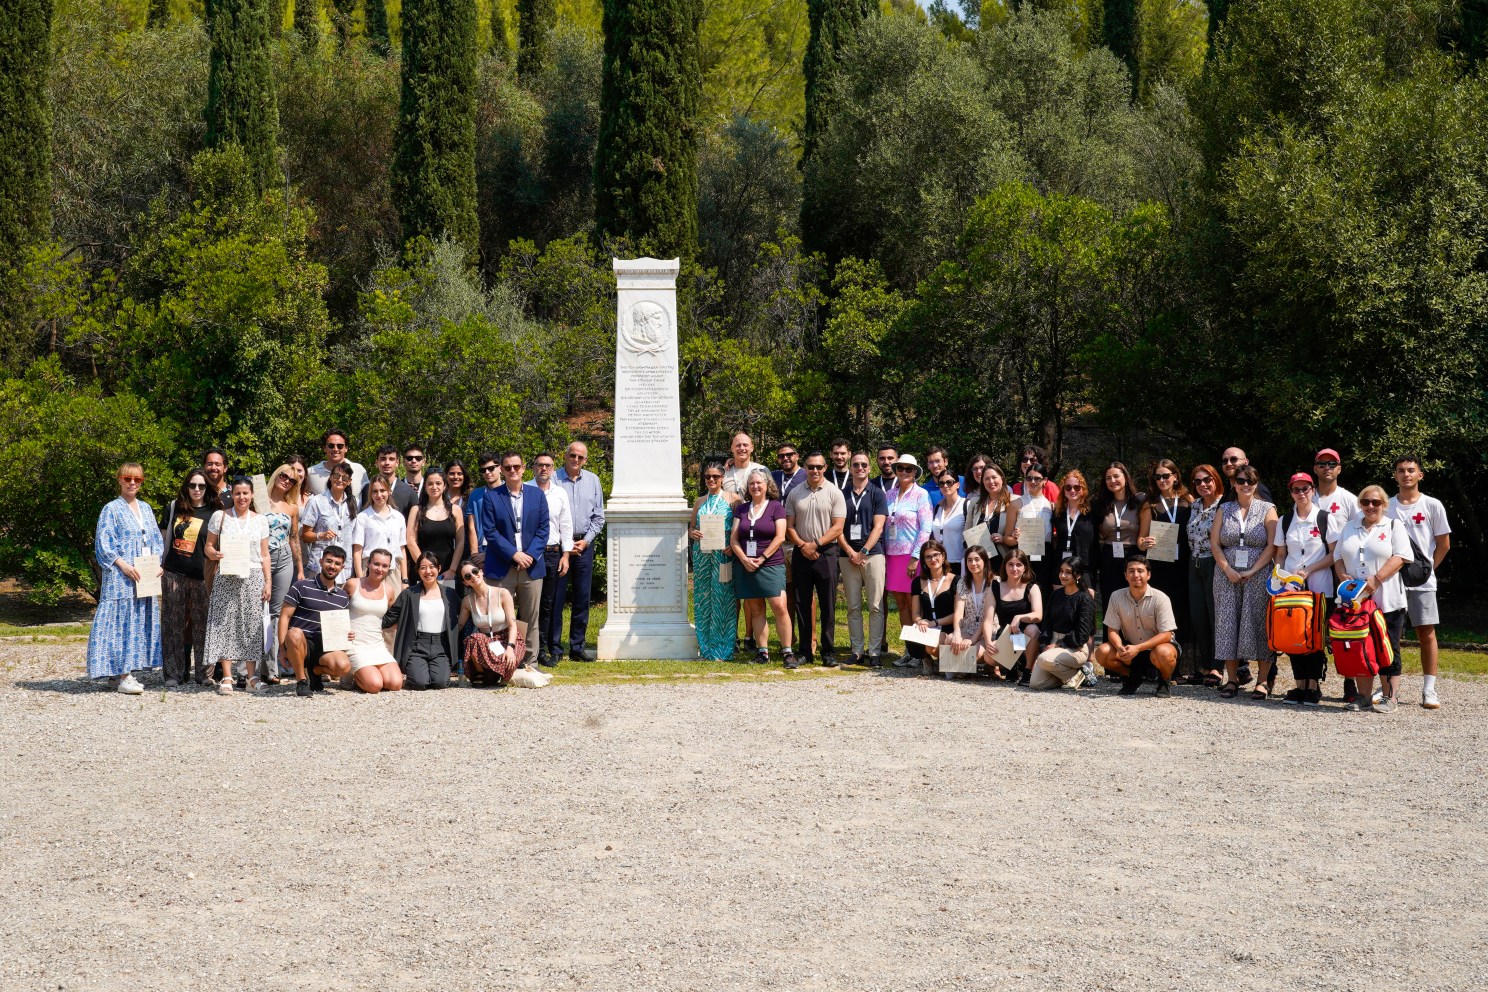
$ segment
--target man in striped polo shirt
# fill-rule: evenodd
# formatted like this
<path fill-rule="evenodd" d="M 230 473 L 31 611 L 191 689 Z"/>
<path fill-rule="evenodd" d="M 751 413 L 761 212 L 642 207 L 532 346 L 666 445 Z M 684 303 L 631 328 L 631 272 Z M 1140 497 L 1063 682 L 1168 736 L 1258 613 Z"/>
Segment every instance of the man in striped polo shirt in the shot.
<path fill-rule="evenodd" d="M 308 697 L 315 691 L 324 690 L 324 677 L 339 678 L 350 673 L 350 658 L 344 651 L 323 652 L 321 636 L 321 612 L 331 610 L 348 610 L 350 597 L 334 581 L 345 565 L 346 553 L 340 546 L 330 545 L 322 552 L 320 570 L 314 577 L 294 582 L 287 593 L 279 620 L 278 637 L 283 653 L 294 669 L 297 696 Z"/>

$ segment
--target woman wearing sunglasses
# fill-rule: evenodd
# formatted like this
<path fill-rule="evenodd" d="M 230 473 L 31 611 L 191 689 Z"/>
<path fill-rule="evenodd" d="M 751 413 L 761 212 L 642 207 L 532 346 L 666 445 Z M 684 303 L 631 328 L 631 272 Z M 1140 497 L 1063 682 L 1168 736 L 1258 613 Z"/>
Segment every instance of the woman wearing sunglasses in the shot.
<path fill-rule="evenodd" d="M 1211 533 L 1223 494 L 1222 476 L 1212 464 L 1201 464 L 1192 470 L 1190 478 L 1194 498 L 1191 504 L 1186 533 L 1189 552 L 1188 579 L 1189 616 L 1194 652 L 1193 669 L 1202 685 L 1219 688 L 1223 681 L 1214 654 L 1215 615 L 1214 598 L 1216 561 L 1211 543 Z"/>
<path fill-rule="evenodd" d="M 1355 578 L 1365 582 L 1360 600 L 1371 597 L 1384 616 L 1393 653 L 1393 664 L 1380 670 L 1381 693 L 1371 709 L 1379 713 L 1394 713 L 1396 692 L 1402 669 L 1399 642 L 1407 616 L 1407 595 L 1398 571 L 1413 558 L 1409 535 L 1404 526 L 1386 514 L 1388 500 L 1383 488 L 1371 484 L 1361 491 L 1358 498 L 1359 513 L 1345 526 L 1335 546 L 1333 570 L 1337 581 Z M 1357 697 L 1346 707 L 1354 712 L 1370 708 L 1373 679 L 1357 679 Z"/>
<path fill-rule="evenodd" d="M 732 660 L 735 653 L 737 629 L 737 607 L 733 579 L 733 566 L 728 538 L 732 528 L 733 515 L 730 503 L 722 493 L 723 471 L 721 464 L 709 461 L 702 470 L 703 494 L 695 501 L 689 535 L 692 541 L 694 620 L 698 638 L 700 658 L 723 661 Z M 702 550 L 703 522 L 705 517 L 720 517 L 724 546 L 721 550 Z"/>
<path fill-rule="evenodd" d="M 895 483 L 885 491 L 888 512 L 885 527 L 886 562 L 885 567 L 885 588 L 893 597 L 901 624 L 906 623 L 913 614 L 915 595 L 912 588 L 914 578 L 919 573 L 921 550 L 931 538 L 932 505 L 926 490 L 917 484 L 919 465 L 913 455 L 904 454 L 898 457 L 894 463 Z M 907 654 L 894 663 L 900 667 L 907 667 L 913 663 Z"/>
<path fill-rule="evenodd" d="M 1332 579 L 1333 547 L 1338 535 L 1330 532 L 1330 514 L 1313 503 L 1314 486 L 1311 476 L 1305 473 L 1295 473 L 1290 480 L 1288 488 L 1294 507 L 1280 518 L 1274 539 L 1284 572 L 1305 577 L 1307 590 L 1332 599 L 1334 592 Z M 1284 702 L 1294 705 L 1318 705 L 1321 700 L 1321 683 L 1327 663 L 1326 651 L 1320 650 L 1314 653 L 1289 656 L 1296 686 L 1283 697 Z"/>
<path fill-rule="evenodd" d="M 1061 586 L 1060 565 L 1073 558 L 1083 563 L 1090 561 L 1096 538 L 1095 523 L 1090 513 L 1090 494 L 1087 481 L 1079 470 L 1070 470 L 1059 484 L 1059 494 L 1052 517 L 1051 528 L 1052 550 L 1040 570 L 1040 583 L 1047 598 Z M 1081 579 L 1089 593 L 1088 580 L 1082 575 Z"/>
<path fill-rule="evenodd" d="M 1178 661 L 1188 669 L 1179 681 L 1188 684 L 1203 682 L 1193 659 L 1184 661 L 1190 653 L 1186 647 L 1190 632 L 1187 628 L 1189 614 L 1188 589 L 1189 548 L 1186 536 L 1192 501 L 1177 465 L 1171 459 L 1161 458 L 1152 463 L 1149 474 L 1151 481 L 1139 514 L 1139 533 L 1137 547 L 1148 556 L 1151 587 L 1165 593 L 1169 598 L 1178 628 L 1173 637 L 1174 644 L 1185 645 Z M 1176 526 L 1176 560 L 1168 561 L 1154 558 L 1151 553 L 1157 542 L 1152 533 L 1155 523 Z"/>
<path fill-rule="evenodd" d="M 1260 701 L 1268 698 L 1275 677 L 1266 635 L 1266 616 L 1270 600 L 1265 574 L 1274 554 L 1273 542 L 1278 518 L 1275 507 L 1255 494 L 1259 480 L 1255 469 L 1245 464 L 1234 474 L 1235 501 L 1223 503 L 1211 529 L 1211 545 L 1216 564 L 1214 591 L 1216 620 L 1215 637 L 1215 659 L 1225 663 L 1225 682 L 1219 693 L 1229 699 L 1239 694 L 1239 661 L 1256 661 L 1260 675 L 1250 698 Z"/>
<path fill-rule="evenodd" d="M 509 681 L 526 649 L 525 637 L 518 634 L 514 602 L 510 592 L 498 585 L 487 583 L 479 568 L 467 561 L 461 565 L 460 581 L 465 591 L 458 619 L 458 627 L 463 630 L 468 619 L 473 623 L 474 631 L 465 638 L 462 654 L 463 670 L 470 685 L 501 685 Z"/>
<path fill-rule="evenodd" d="M 102 509 L 95 532 L 94 553 L 102 578 L 97 609 L 89 635 L 87 661 L 89 677 L 120 693 L 138 695 L 144 690 L 132 672 L 162 667 L 162 654 L 160 621 L 155 597 L 137 598 L 135 585 L 141 578 L 140 566 L 158 570 L 164 543 L 151 506 L 137 497 L 144 478 L 142 466 L 132 462 L 121 465 L 117 477 L 119 496 Z"/>
<path fill-rule="evenodd" d="M 170 508 L 165 529 L 165 552 L 162 562 L 161 630 L 165 684 L 170 689 L 194 679 L 199 683 L 206 678 L 205 649 L 207 602 L 204 574 L 207 524 L 220 505 L 204 471 L 198 468 L 187 473 Z"/>

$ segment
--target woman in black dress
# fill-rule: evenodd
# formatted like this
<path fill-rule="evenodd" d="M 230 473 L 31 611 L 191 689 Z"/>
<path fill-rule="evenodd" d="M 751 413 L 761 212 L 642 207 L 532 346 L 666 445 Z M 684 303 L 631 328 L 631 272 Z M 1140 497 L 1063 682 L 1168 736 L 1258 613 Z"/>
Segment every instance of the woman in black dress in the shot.
<path fill-rule="evenodd" d="M 453 588 L 465 544 L 463 508 L 452 504 L 445 474 L 437 469 L 432 469 L 425 474 L 423 491 L 417 505 L 411 508 L 408 525 L 407 547 L 409 558 L 416 563 L 425 552 L 433 554 L 440 564 L 439 581 L 447 588 Z"/>
<path fill-rule="evenodd" d="M 1039 623 L 1043 616 L 1043 599 L 1027 555 L 1022 550 L 1013 550 L 1003 560 L 1000 579 L 993 585 L 995 600 L 994 612 L 988 613 L 984 628 L 984 642 L 994 646 L 1005 628 L 1010 636 L 1024 636 L 1028 642 L 1020 649 L 1018 661 L 1006 672 L 995 659 L 989 663 L 993 676 L 1007 680 L 1015 679 L 1024 686 L 1028 683 L 1039 646 Z"/>
<path fill-rule="evenodd" d="M 1193 502 L 1176 464 L 1171 459 L 1161 458 L 1152 464 L 1150 472 L 1151 482 L 1140 515 L 1138 548 L 1148 555 L 1150 574 L 1149 584 L 1169 596 L 1178 628 L 1174 635 L 1174 642 L 1190 649 L 1180 652 L 1180 662 L 1186 669 L 1181 680 L 1186 684 L 1203 684 L 1202 673 L 1195 667 L 1200 660 L 1189 644 L 1189 546 L 1187 528 Z M 1178 528 L 1176 544 L 1177 556 L 1175 561 L 1157 560 L 1150 553 L 1156 542 L 1150 533 L 1154 523 L 1172 524 Z"/>
<path fill-rule="evenodd" d="M 940 629 L 942 642 L 952 633 L 955 616 L 956 592 L 956 577 L 948 571 L 945 548 L 941 543 L 929 538 L 920 551 L 921 572 L 911 583 L 912 625 L 922 631 Z M 920 660 L 925 674 L 932 674 L 939 649 L 909 642 L 906 646 L 909 656 Z"/>
<path fill-rule="evenodd" d="M 1051 553 L 1046 556 L 1039 577 L 1041 589 L 1046 602 L 1061 583 L 1058 576 L 1059 565 L 1073 557 L 1083 562 L 1090 562 L 1096 539 L 1096 526 L 1090 511 L 1091 493 L 1086 479 L 1079 470 L 1071 470 L 1062 481 L 1051 524 Z"/>

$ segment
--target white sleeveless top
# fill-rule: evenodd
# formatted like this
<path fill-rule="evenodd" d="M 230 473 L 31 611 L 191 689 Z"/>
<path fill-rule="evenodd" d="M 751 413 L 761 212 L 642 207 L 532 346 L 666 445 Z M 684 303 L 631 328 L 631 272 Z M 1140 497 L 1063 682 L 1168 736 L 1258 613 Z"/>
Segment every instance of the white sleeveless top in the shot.
<path fill-rule="evenodd" d="M 381 621 L 388 608 L 386 597 L 375 598 L 363 596 L 359 590 L 349 597 L 350 626 L 356 635 L 348 652 L 353 672 L 364 667 L 397 663 L 387 648 L 383 636 Z"/>
<path fill-rule="evenodd" d="M 486 602 L 477 602 L 475 597 L 472 597 L 471 613 L 473 621 L 477 628 L 483 630 L 500 631 L 508 625 L 503 608 L 499 604 L 499 598 L 494 596 L 495 588 L 487 585 L 487 600 L 495 599 L 497 604 L 493 607 L 490 613 L 485 612 Z"/>

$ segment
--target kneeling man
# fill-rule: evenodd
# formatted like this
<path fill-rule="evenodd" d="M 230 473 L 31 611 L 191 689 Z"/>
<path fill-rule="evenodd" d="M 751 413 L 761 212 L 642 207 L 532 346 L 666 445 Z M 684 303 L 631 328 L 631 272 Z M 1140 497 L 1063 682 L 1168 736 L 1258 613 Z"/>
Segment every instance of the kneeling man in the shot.
<path fill-rule="evenodd" d="M 1124 677 L 1120 695 L 1133 695 L 1149 672 L 1155 672 L 1157 679 L 1156 697 L 1170 696 L 1170 679 L 1179 658 L 1179 647 L 1173 639 L 1177 628 L 1170 599 L 1166 594 L 1149 586 L 1150 572 L 1146 557 L 1136 553 L 1126 560 L 1125 573 L 1128 588 L 1116 590 L 1111 596 L 1105 617 L 1106 641 L 1097 647 L 1094 660 L 1108 672 Z"/>
<path fill-rule="evenodd" d="M 279 619 L 278 638 L 285 656 L 295 670 L 296 696 L 307 697 L 314 691 L 323 691 L 325 677 L 338 679 L 350 673 L 350 657 L 343 651 L 322 652 L 321 611 L 349 609 L 349 596 L 335 581 L 346 561 L 346 552 L 341 548 L 332 544 L 323 551 L 319 571 L 314 577 L 294 582 L 286 595 Z"/>

